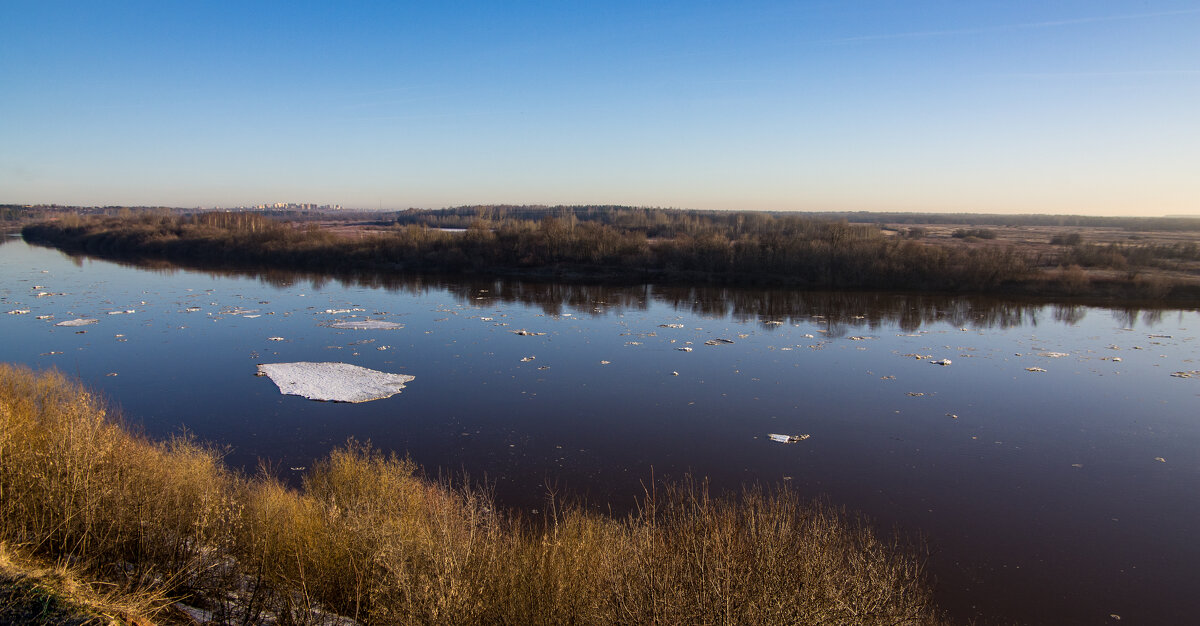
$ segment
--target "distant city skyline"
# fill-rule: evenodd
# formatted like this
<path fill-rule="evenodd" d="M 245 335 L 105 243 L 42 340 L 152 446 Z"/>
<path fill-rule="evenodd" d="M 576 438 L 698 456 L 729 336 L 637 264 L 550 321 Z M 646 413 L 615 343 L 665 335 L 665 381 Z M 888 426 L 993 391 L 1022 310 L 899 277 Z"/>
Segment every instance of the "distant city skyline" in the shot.
<path fill-rule="evenodd" d="M 351 209 L 436 208 L 480 204 L 608 204 L 695 209 L 1027 213 L 1150 216 L 1200 213 L 1200 6 L 1184 1 L 971 2 L 359 3 L 12 2 L 0 4 L 0 203 L 104 206 L 251 207 L 275 197 Z"/>

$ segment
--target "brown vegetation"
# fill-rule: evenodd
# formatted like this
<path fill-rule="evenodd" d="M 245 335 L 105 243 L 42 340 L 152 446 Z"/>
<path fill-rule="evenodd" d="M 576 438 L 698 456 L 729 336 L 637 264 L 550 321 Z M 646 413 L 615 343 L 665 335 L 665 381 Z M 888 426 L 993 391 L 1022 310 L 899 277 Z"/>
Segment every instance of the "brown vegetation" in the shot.
<path fill-rule="evenodd" d="M 765 285 L 818 289 L 870 289 L 1200 301 L 1200 253 L 1192 230 L 1174 237 L 1149 239 L 1126 230 L 1120 239 L 1106 239 L 1090 229 L 1086 240 L 1075 227 L 1036 227 L 972 228 L 950 225 L 914 226 L 898 229 L 790 214 L 730 213 L 599 207 L 572 210 L 486 207 L 435 212 L 406 212 L 370 226 L 348 227 L 345 223 L 283 222 L 259 213 L 211 212 L 187 215 L 165 212 L 129 213 L 122 217 L 65 217 L 24 228 L 25 237 L 71 250 L 121 257 L 164 259 L 190 264 L 251 265 L 317 271 L 433 272 L 563 279 L 666 283 Z M 1087 282 L 1062 280 L 1063 269 L 1075 265 L 1085 271 Z"/>
<path fill-rule="evenodd" d="M 485 491 L 423 480 L 412 463 L 353 442 L 334 451 L 305 475 L 302 490 L 290 489 L 265 473 L 250 479 L 227 469 L 217 451 L 184 437 L 160 443 L 132 435 L 111 417 L 100 398 L 59 374 L 0 364 L 0 540 L 17 551 L 58 562 L 123 591 L 174 597 L 202 607 L 221 623 L 323 623 L 336 614 L 373 624 L 736 623 L 937 624 L 918 558 L 900 543 L 878 539 L 863 522 L 828 506 L 803 504 L 792 492 L 750 488 L 737 497 L 711 497 L 702 481 L 650 487 L 637 513 L 619 520 L 551 501 L 545 520 L 526 520 L 497 510 Z"/>

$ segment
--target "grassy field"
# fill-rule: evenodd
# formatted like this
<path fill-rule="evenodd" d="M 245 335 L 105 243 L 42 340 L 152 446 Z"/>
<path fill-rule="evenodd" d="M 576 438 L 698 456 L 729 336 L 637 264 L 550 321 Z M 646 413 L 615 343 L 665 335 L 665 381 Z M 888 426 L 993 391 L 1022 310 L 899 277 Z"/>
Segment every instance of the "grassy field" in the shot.
<path fill-rule="evenodd" d="M 637 513 L 621 518 L 602 516 L 551 498 L 544 519 L 526 519 L 498 509 L 485 489 L 430 481 L 409 461 L 352 441 L 313 465 L 299 489 L 288 488 L 265 471 L 250 478 L 227 469 L 217 450 L 185 437 L 156 442 L 130 433 L 97 395 L 59 374 L 0 364 L 0 535 L 7 565 L 27 558 L 69 569 L 70 575 L 26 568 L 0 578 L 0 609 L 45 616 L 89 616 L 135 622 L 145 618 L 170 621 L 173 601 L 187 603 L 194 618 L 224 623 L 338 624 L 343 617 L 370 624 L 693 624 L 942 624 L 931 602 L 919 551 L 906 542 L 878 535 L 864 521 L 825 504 L 804 502 L 789 491 L 749 487 L 734 496 L 713 496 L 701 480 L 649 485 Z"/>

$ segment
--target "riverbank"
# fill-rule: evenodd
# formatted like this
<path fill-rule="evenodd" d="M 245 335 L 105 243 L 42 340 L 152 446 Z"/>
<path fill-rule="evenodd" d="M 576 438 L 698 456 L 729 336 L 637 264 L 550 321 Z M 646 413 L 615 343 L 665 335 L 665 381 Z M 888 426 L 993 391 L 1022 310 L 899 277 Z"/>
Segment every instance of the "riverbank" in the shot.
<path fill-rule="evenodd" d="M 300 490 L 288 488 L 266 471 L 250 478 L 226 468 L 218 451 L 183 436 L 162 443 L 131 434 L 98 396 L 60 374 L 0 364 L 0 539 L 41 559 L 70 563 L 89 578 L 128 593 L 152 593 L 183 602 L 205 619 L 224 623 L 284 618 L 301 622 L 343 616 L 365 623 L 690 623 L 694 622 L 939 624 L 918 553 L 900 541 L 878 537 L 862 520 L 826 505 L 802 503 L 791 491 L 748 488 L 736 497 L 711 496 L 702 480 L 648 487 L 636 513 L 622 519 L 590 513 L 551 496 L 543 519 L 529 519 L 497 509 L 485 489 L 426 480 L 412 462 L 352 442 L 333 451 L 305 472 Z"/>
<path fill-rule="evenodd" d="M 873 289 L 1121 301 L 1155 301 L 1187 306 L 1200 302 L 1200 278 L 1187 271 L 1168 271 L 1165 265 L 1174 255 L 1174 266 L 1193 262 L 1196 245 L 1152 246 L 1099 245 L 1082 241 L 1055 248 L 1054 254 L 1015 245 L 997 245 L 983 228 L 953 239 L 953 245 L 925 241 L 874 226 L 798 217 L 758 216 L 752 227 L 715 224 L 669 230 L 625 227 L 597 222 L 574 222 L 551 216 L 536 222 L 511 219 L 479 220 L 462 232 L 417 225 L 348 229 L 326 223 L 293 224 L 252 213 L 208 213 L 194 215 L 144 214 L 127 217 L 64 217 L 23 228 L 25 239 L 69 250 L 122 259 L 161 259 L 183 264 L 247 265 L 314 271 L 428 272 L 522 278 L 633 283 L 778 286 L 805 289 Z"/>

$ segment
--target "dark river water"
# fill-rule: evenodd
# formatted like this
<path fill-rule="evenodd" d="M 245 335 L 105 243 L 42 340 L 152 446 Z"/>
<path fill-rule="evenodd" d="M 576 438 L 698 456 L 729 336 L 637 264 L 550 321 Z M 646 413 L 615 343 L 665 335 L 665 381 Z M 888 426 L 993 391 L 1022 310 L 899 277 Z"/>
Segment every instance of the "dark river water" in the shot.
<path fill-rule="evenodd" d="M 720 491 L 751 483 L 780 484 L 866 514 L 882 529 L 922 536 L 933 550 L 929 563 L 941 605 L 956 617 L 1047 624 L 1082 623 L 1185 624 L 1200 613 L 1200 371 L 1199 343 L 1200 317 L 1195 311 L 1102 308 L 1040 302 L 875 293 L 831 294 L 781 290 L 605 287 L 484 280 L 337 278 L 285 273 L 218 273 L 118 265 L 10 241 L 0 246 L 0 360 L 59 369 L 104 392 L 133 423 L 155 437 L 186 431 L 230 448 L 229 463 L 253 470 L 262 458 L 290 478 L 351 436 L 410 456 L 432 474 L 451 474 L 493 484 L 500 504 L 532 511 L 541 507 L 548 487 L 578 496 L 597 509 L 627 512 L 650 477 L 707 476 Z M 269 378 L 255 376 L 257 363 L 335 361 L 416 377 L 398 396 L 360 404 L 326 403 L 282 395 Z M 367 318 L 402 323 L 393 330 L 338 330 L 329 323 Z M 772 443 L 768 433 L 811 435 L 797 444 Z M 99 320 L 85 327 L 54 326 L 75 317 Z"/>

